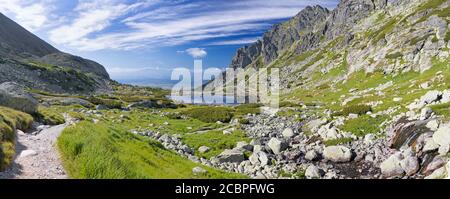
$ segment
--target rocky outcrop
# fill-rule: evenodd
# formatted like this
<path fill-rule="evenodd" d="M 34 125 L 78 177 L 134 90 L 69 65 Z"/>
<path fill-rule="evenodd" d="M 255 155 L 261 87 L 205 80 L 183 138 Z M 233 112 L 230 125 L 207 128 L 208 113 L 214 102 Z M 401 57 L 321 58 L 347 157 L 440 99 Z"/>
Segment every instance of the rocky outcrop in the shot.
<path fill-rule="evenodd" d="M 300 43 L 304 51 L 315 46 L 315 42 L 306 42 L 310 36 L 307 33 L 311 32 L 315 25 L 324 21 L 329 14 L 329 10 L 320 6 L 308 6 L 298 14 L 290 20 L 284 23 L 276 25 L 269 31 L 263 35 L 263 38 L 255 43 L 239 49 L 232 61 L 231 68 L 244 68 L 253 63 L 258 61 L 265 65 L 269 64 L 279 56 L 282 52 L 290 47 L 297 41 L 301 40 L 306 41 Z M 315 39 L 320 40 L 320 36 Z"/>
<path fill-rule="evenodd" d="M 23 86 L 19 85 L 16 83 L 11 82 L 8 82 L 0 84 L 0 106 L 3 106 L 15 109 L 24 112 L 32 114 L 36 113 L 38 104 L 37 100 L 33 98 L 33 96 L 28 93 Z"/>

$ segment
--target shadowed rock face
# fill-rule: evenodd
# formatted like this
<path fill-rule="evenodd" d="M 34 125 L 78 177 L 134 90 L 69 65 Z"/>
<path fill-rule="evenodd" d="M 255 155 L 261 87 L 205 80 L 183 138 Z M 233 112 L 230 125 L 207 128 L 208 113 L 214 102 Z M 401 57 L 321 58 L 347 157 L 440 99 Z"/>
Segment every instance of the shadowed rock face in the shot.
<path fill-rule="evenodd" d="M 311 32 L 314 26 L 319 23 L 324 21 L 329 14 L 329 10 L 320 6 L 308 6 L 298 14 L 287 22 L 276 25 L 269 31 L 265 33 L 262 39 L 251 45 L 239 49 L 232 61 L 231 68 L 244 68 L 260 58 L 261 58 L 264 64 L 268 64 L 277 58 L 282 51 L 290 47 L 298 40 L 306 40 L 310 37 L 307 33 Z M 313 42 L 309 42 L 308 47 L 314 46 Z"/>
<path fill-rule="evenodd" d="M 13 81 L 30 88 L 60 93 L 79 93 L 106 92 L 111 90 L 109 84 L 110 78 L 103 66 L 93 61 L 62 52 L 31 33 L 4 15 L 0 13 L 0 83 L 9 81 Z M 29 63 L 39 63 L 38 66 Z"/>

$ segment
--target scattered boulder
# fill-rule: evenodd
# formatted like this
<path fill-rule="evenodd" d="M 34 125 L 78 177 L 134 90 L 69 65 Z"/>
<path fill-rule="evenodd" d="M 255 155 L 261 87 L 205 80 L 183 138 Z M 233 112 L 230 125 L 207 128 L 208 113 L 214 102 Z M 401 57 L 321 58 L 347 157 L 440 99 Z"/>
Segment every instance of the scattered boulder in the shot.
<path fill-rule="evenodd" d="M 0 85 L 0 105 L 3 106 L 11 108 L 24 112 L 28 113 L 33 114 L 37 112 L 38 102 L 30 93 L 28 93 L 24 87 L 16 83 L 12 82 L 6 82 L 1 84 Z"/>
<path fill-rule="evenodd" d="M 294 131 L 290 128 L 286 128 L 282 133 L 283 137 L 288 138 L 292 138 L 294 135 Z"/>
<path fill-rule="evenodd" d="M 242 149 L 248 151 L 253 151 L 253 145 L 251 145 L 244 141 L 240 141 L 242 142 L 237 142 L 236 147 L 236 149 Z"/>
<path fill-rule="evenodd" d="M 192 173 L 195 175 L 203 175 L 208 173 L 209 172 L 201 167 L 195 167 L 192 169 Z"/>
<path fill-rule="evenodd" d="M 219 163 L 229 162 L 232 163 L 239 163 L 245 160 L 245 158 L 243 152 L 239 150 L 227 149 L 220 154 L 216 157 Z"/>
<path fill-rule="evenodd" d="M 400 163 L 401 168 L 405 171 L 406 175 L 410 176 L 416 173 L 420 168 L 420 166 L 418 158 L 414 156 L 411 156 L 404 158 Z"/>
<path fill-rule="evenodd" d="M 433 138 L 434 142 L 440 145 L 441 146 L 446 146 L 450 145 L 450 122 L 449 124 L 443 125 L 433 134 Z"/>
<path fill-rule="evenodd" d="M 443 92 L 442 96 L 441 103 L 446 103 L 450 102 L 450 90 L 447 90 Z"/>
<path fill-rule="evenodd" d="M 342 146 L 330 146 L 325 148 L 323 152 L 324 158 L 333 162 L 339 163 L 343 163 L 351 161 L 352 155 L 352 153 L 350 149 L 346 147 Z"/>
<path fill-rule="evenodd" d="M 102 104 L 96 106 L 96 110 L 100 110 L 98 111 L 103 110 L 108 110 L 109 108 L 105 105 L 100 105 Z"/>
<path fill-rule="evenodd" d="M 389 178 L 395 177 L 399 177 L 403 176 L 405 172 L 402 167 L 401 164 L 401 153 L 397 153 L 391 156 L 383 162 L 381 163 L 380 168 L 382 173 L 384 177 Z"/>
<path fill-rule="evenodd" d="M 38 153 L 36 151 L 32 150 L 25 150 L 20 153 L 19 158 L 23 158 L 31 156 L 36 156 Z"/>
<path fill-rule="evenodd" d="M 446 168 L 444 167 L 440 167 L 442 168 L 437 169 L 431 174 L 430 175 L 425 177 L 425 179 L 444 179 L 446 177 L 447 173 Z"/>
<path fill-rule="evenodd" d="M 266 153 L 261 151 L 259 152 L 254 153 L 249 157 L 249 161 L 254 165 L 259 163 L 261 167 L 262 166 L 263 167 L 269 164 L 269 159 Z"/>
<path fill-rule="evenodd" d="M 434 102 L 439 100 L 441 93 L 439 91 L 433 90 L 435 91 L 430 91 L 423 96 L 421 97 L 420 102 L 421 102 L 425 104 L 430 104 Z"/>
<path fill-rule="evenodd" d="M 429 121 L 426 125 L 426 127 L 433 131 L 437 131 L 439 127 L 439 123 L 438 120 L 433 120 Z"/>
<path fill-rule="evenodd" d="M 424 152 L 428 152 L 437 150 L 439 148 L 439 144 L 438 144 L 435 142 L 434 141 L 432 138 L 429 138 L 425 140 L 425 144 L 422 150 Z"/>
<path fill-rule="evenodd" d="M 306 159 L 310 161 L 313 161 L 318 159 L 318 155 L 316 151 L 315 150 L 311 150 L 307 152 L 305 156 L 305 160 Z"/>
<path fill-rule="evenodd" d="M 276 138 L 272 138 L 268 143 L 267 145 L 268 145 L 274 154 L 279 154 L 283 151 L 287 149 L 288 145 L 284 140 L 281 140 Z"/>
<path fill-rule="evenodd" d="M 206 153 L 210 151 L 210 148 L 206 146 L 202 146 L 198 148 L 199 153 Z"/>
<path fill-rule="evenodd" d="M 322 173 L 319 168 L 313 165 L 311 165 L 306 169 L 305 174 L 305 176 L 309 179 L 317 179 L 321 177 L 322 177 Z"/>
<path fill-rule="evenodd" d="M 318 119 L 310 121 L 302 128 L 304 130 L 302 131 L 306 131 L 313 132 L 314 133 L 318 131 L 319 128 L 323 125 L 327 123 L 327 119 L 325 118 L 321 118 L 323 119 Z"/>
<path fill-rule="evenodd" d="M 431 117 L 433 112 L 431 108 L 430 107 L 426 107 L 422 109 L 421 112 L 420 116 L 420 120 L 425 120 Z"/>

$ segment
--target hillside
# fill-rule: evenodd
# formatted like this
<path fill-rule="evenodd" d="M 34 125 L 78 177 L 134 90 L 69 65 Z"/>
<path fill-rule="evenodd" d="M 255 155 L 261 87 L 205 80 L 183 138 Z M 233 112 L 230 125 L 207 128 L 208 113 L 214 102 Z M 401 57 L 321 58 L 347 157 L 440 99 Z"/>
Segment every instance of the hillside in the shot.
<path fill-rule="evenodd" d="M 100 91 L 107 91 L 111 90 L 109 83 L 109 76 L 104 67 L 94 61 L 88 60 L 62 52 L 52 46 L 31 33 L 4 15 L 0 13 L 0 83 L 12 81 L 25 85 L 33 89 L 62 93 L 90 93 Z"/>
<path fill-rule="evenodd" d="M 289 21 L 276 25 L 257 42 L 239 49 L 232 61 L 231 68 L 243 68 L 247 76 L 253 75 L 250 69 L 265 68 L 279 68 L 281 83 L 281 109 L 274 118 L 261 115 L 248 117 L 250 124 L 243 127 L 248 135 L 261 141 L 266 146 L 279 142 L 284 152 L 275 155 L 277 161 L 289 161 L 276 166 L 286 167 L 289 172 L 295 170 L 292 164 L 300 161 L 303 168 L 312 171 L 322 170 L 322 174 L 315 173 L 315 177 L 332 178 L 366 178 L 393 177 L 422 178 L 435 172 L 430 178 L 446 175 L 444 169 L 428 168 L 429 164 L 446 162 L 447 144 L 441 133 L 448 136 L 450 81 L 450 0 L 440 0 L 370 1 L 342 0 L 335 10 L 330 11 L 319 6 L 307 7 Z M 205 87 L 214 87 L 222 78 L 218 78 Z M 294 137 L 286 137 L 284 132 L 294 132 Z M 323 157 L 328 163 L 313 161 Z M 442 145 L 434 145 L 430 150 L 431 140 Z M 340 158 L 327 157 L 333 154 Z M 226 80 L 229 85 L 235 81 Z"/>

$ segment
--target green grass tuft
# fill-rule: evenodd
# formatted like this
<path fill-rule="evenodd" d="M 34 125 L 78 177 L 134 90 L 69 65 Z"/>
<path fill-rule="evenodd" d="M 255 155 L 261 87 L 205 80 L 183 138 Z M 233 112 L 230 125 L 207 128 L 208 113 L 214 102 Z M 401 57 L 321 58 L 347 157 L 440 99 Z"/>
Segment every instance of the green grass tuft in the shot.
<path fill-rule="evenodd" d="M 66 128 L 58 140 L 57 145 L 61 153 L 64 166 L 71 178 L 84 179 L 157 179 L 224 178 L 245 178 L 245 176 L 225 172 L 199 165 L 179 156 L 174 152 L 165 149 L 157 142 L 147 138 L 133 135 L 129 133 L 119 125 L 114 125 L 107 123 L 102 123 L 94 124 L 90 122 L 84 121 L 74 126 Z M 208 174 L 201 176 L 197 176 L 192 173 L 192 168 L 200 166 L 208 170 Z"/>

